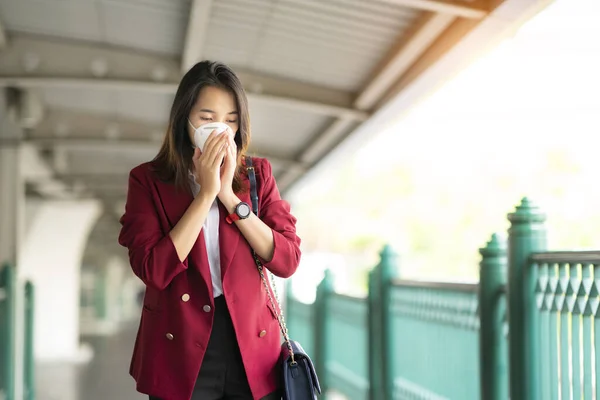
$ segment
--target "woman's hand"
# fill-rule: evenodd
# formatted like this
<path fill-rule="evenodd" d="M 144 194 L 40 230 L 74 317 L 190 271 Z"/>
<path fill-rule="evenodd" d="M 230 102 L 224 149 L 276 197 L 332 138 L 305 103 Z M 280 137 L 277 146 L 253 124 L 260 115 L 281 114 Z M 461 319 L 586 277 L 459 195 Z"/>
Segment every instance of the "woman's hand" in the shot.
<path fill-rule="evenodd" d="M 226 155 L 229 143 L 227 134 L 218 134 L 214 130 L 209 136 L 205 143 L 203 152 L 198 148 L 195 149 L 193 159 L 196 179 L 200 186 L 200 193 L 209 196 L 214 199 L 221 190 L 220 167 Z"/>
<path fill-rule="evenodd" d="M 232 184 L 237 166 L 237 148 L 234 139 L 232 135 L 227 134 L 227 141 L 228 145 L 225 154 L 224 163 L 221 169 L 221 173 L 220 190 L 218 194 L 219 199 L 223 202 L 226 197 L 231 197 L 233 194 Z"/>

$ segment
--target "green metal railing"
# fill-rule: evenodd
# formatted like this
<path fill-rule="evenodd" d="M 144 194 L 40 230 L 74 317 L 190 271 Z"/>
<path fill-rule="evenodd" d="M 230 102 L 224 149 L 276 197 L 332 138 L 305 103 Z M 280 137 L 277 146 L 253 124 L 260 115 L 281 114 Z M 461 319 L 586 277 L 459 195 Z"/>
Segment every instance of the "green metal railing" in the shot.
<path fill-rule="evenodd" d="M 328 307 L 332 310 L 325 321 L 327 333 L 324 341 L 330 345 L 325 346 L 325 372 L 327 385 L 347 396 L 359 399 L 367 399 L 369 394 L 368 365 L 368 331 L 364 322 L 367 318 L 368 308 L 364 299 L 346 296 L 334 293 L 330 295 Z"/>
<path fill-rule="evenodd" d="M 497 234 L 481 249 L 480 280 L 478 284 L 463 284 L 398 280 L 397 257 L 388 246 L 383 249 L 380 262 L 369 274 L 368 294 L 367 298 L 353 298 L 333 292 L 332 275 L 328 272 L 318 288 L 315 304 L 301 304 L 288 293 L 287 314 L 292 323 L 290 330 L 293 337 L 310 348 L 324 389 L 340 392 L 350 399 L 432 399 L 537 400 L 600 399 L 600 252 L 547 252 L 545 214 L 525 197 L 514 212 L 508 215 L 510 223 L 507 241 Z"/>
<path fill-rule="evenodd" d="M 438 283 L 424 283 L 397 281 L 392 288 L 390 326 L 394 339 L 389 345 L 388 356 L 392 359 L 391 374 L 393 381 L 392 395 L 385 398 L 428 398 L 439 396 L 456 399 L 474 399 L 479 395 L 479 379 L 465 379 L 465 377 L 478 377 L 479 355 L 478 341 L 479 327 L 477 285 Z"/>
<path fill-rule="evenodd" d="M 15 368 L 15 332 L 16 310 L 16 275 L 15 270 L 12 266 L 5 264 L 0 272 L 0 390 L 1 398 L 8 400 L 14 400 Z"/>
<path fill-rule="evenodd" d="M 315 325 L 315 320 L 314 313 L 316 308 L 309 304 L 303 303 L 288 295 L 286 298 L 286 313 L 285 317 L 287 326 L 289 331 L 294 333 L 294 338 L 301 343 L 305 351 L 309 354 L 315 354 L 315 350 L 313 328 Z"/>
<path fill-rule="evenodd" d="M 17 352 L 16 347 L 17 290 L 18 284 L 15 267 L 5 264 L 0 271 L 0 400 L 15 400 L 15 381 L 16 377 L 15 370 Z M 33 329 L 34 311 L 34 287 L 32 283 L 27 281 L 24 288 L 24 319 L 23 378 L 24 400 L 35 400 L 35 375 L 33 347 L 34 333 Z"/>
<path fill-rule="evenodd" d="M 536 283 L 534 295 L 536 319 L 539 323 L 535 331 L 538 351 L 541 356 L 538 367 L 540 371 L 539 391 L 544 399 L 588 399 L 597 398 L 600 387 L 600 320 L 598 316 L 598 285 L 600 281 L 600 252 L 548 252 L 535 254 L 531 258 L 531 267 Z"/>
<path fill-rule="evenodd" d="M 25 336 L 24 341 L 24 400 L 35 400 L 35 373 L 34 350 L 34 314 L 35 294 L 34 285 L 29 280 L 25 284 L 25 328 L 24 332 Z"/>

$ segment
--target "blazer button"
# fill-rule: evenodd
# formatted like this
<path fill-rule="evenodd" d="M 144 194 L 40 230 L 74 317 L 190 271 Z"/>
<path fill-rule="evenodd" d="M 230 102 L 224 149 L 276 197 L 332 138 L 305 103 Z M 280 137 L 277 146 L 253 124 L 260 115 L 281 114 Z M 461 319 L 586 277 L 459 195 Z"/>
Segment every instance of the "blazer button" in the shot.
<path fill-rule="evenodd" d="M 182 295 L 181 298 L 183 302 L 188 302 L 190 298 L 190 295 L 186 293 Z"/>
<path fill-rule="evenodd" d="M 262 330 L 261 332 L 260 330 L 259 337 L 261 337 L 261 338 L 265 336 L 267 332 L 265 331 L 267 330 Z"/>
<path fill-rule="evenodd" d="M 203 307 L 203 311 L 207 312 L 207 313 L 211 311 L 211 306 L 209 305 L 204 305 Z"/>
<path fill-rule="evenodd" d="M 166 337 L 168 340 L 173 340 L 174 338 L 173 334 L 169 333 L 168 334 L 167 332 Z"/>

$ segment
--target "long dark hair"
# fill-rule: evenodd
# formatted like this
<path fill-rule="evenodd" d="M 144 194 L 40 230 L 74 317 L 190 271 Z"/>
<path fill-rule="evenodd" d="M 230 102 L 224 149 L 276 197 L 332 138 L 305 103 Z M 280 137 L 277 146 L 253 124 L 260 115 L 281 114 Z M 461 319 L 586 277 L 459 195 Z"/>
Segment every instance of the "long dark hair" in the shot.
<path fill-rule="evenodd" d="M 233 190 L 237 193 L 247 190 L 241 179 L 243 159 L 250 143 L 250 122 L 247 97 L 240 80 L 230 68 L 222 63 L 207 61 L 203 61 L 198 63 L 185 74 L 178 87 L 171 109 L 168 128 L 161 147 L 153 162 L 156 172 L 162 180 L 174 183 L 179 188 L 189 191 L 188 174 L 192 167 L 193 147 L 187 131 L 187 119 L 192 108 L 196 102 L 200 92 L 204 87 L 211 86 L 226 90 L 233 94 L 237 104 L 239 126 L 234 138 L 237 148 L 237 167 L 233 182 Z"/>

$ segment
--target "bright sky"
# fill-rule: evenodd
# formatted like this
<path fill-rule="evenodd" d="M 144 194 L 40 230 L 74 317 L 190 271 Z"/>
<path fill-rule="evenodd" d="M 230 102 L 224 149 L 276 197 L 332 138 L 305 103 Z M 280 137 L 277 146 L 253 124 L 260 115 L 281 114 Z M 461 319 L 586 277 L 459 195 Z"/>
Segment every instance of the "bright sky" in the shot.
<path fill-rule="evenodd" d="M 600 132 L 600 6 L 600 0 L 558 0 L 523 26 L 516 35 L 477 61 L 433 95 L 418 105 L 356 156 L 361 160 L 370 159 L 369 165 L 375 170 L 398 156 L 403 159 L 422 158 L 426 152 L 428 159 L 470 164 L 475 160 L 470 157 L 458 158 L 452 153 L 473 146 L 480 152 L 483 160 L 492 154 L 505 158 L 511 155 L 520 162 L 541 143 L 545 146 L 567 146 L 585 160 L 587 167 L 596 168 L 597 143 Z M 493 148 L 494 151 L 482 151 L 482 147 Z"/>

